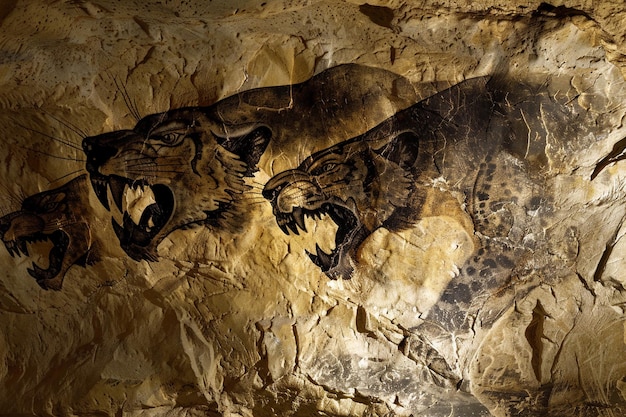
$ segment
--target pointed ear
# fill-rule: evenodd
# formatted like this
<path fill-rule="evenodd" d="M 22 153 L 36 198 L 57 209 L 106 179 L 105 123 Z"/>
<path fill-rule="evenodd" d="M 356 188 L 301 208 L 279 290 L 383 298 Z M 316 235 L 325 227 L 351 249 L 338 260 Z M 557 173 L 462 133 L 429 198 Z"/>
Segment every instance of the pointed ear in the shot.
<path fill-rule="evenodd" d="M 394 133 L 387 137 L 387 140 L 382 144 L 378 143 L 378 148 L 373 149 L 376 153 L 397 164 L 401 167 L 407 169 L 412 167 L 417 161 L 419 154 L 419 136 L 414 132 L 409 130 Z"/>
<path fill-rule="evenodd" d="M 257 171 L 257 164 L 268 145 L 272 136 L 271 130 L 268 126 L 256 123 L 252 123 L 235 126 L 223 126 L 218 132 L 213 131 L 214 136 L 219 144 L 229 151 L 239 156 L 243 162 L 245 162 L 247 167 L 244 176 L 250 176 Z"/>

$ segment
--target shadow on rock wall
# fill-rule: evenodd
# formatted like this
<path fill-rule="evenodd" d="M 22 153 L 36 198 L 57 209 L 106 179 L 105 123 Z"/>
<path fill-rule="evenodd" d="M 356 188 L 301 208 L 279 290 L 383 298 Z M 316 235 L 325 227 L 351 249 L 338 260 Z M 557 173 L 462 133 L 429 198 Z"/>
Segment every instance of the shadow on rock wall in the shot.
<path fill-rule="evenodd" d="M 419 23 L 408 10 L 401 20 L 392 9 L 368 5 L 340 5 L 337 14 L 346 9 L 403 45 L 390 47 L 390 63 L 375 60 L 319 68 L 307 81 L 234 91 L 210 105 L 167 108 L 141 117 L 128 88 L 114 81 L 126 107 L 103 107 L 98 87 L 88 87 L 102 127 L 90 127 L 55 116 L 26 121 L 28 113 L 11 112 L 13 130 L 68 145 L 60 136 L 36 125 L 45 118 L 81 137 L 76 177 L 60 187 L 33 193 L 0 219 L 0 234 L 14 268 L 4 274 L 2 304 L 5 365 L 0 373 L 12 396 L 28 395 L 43 404 L 33 412 L 134 412 L 141 407 L 164 411 L 176 409 L 228 415 L 304 415 L 316 411 L 330 415 L 537 415 L 550 412 L 568 415 L 623 410 L 625 371 L 623 348 L 623 279 L 619 268 L 625 192 L 622 164 L 624 148 L 624 79 L 593 39 L 597 29 L 586 15 L 544 5 L 534 13 L 499 19 L 491 15 L 449 15 Z M 32 157 L 37 149 L 11 142 L 17 151 L 6 170 L 56 171 L 59 166 L 41 168 Z M 144 80 L 144 86 L 204 82 L 194 75 L 162 75 Z M 262 47 L 245 70 L 258 70 L 266 58 L 278 69 L 286 64 Z M 69 340 L 58 356 L 45 350 L 50 331 Z M 443 70 L 435 53 L 419 52 L 418 44 L 459 58 Z M 415 73 L 421 55 L 432 57 L 433 77 Z M 42 318 L 39 340 L 34 343 L 37 316 L 48 305 L 57 313 Z M 153 44 L 142 62 L 166 58 L 160 46 Z M 121 110 L 138 119 L 131 128 L 118 127 Z M 113 11 L 80 3 L 93 18 Z M 150 23 L 134 17 L 144 35 L 154 36 Z M 454 28 L 456 38 L 426 28 Z M 80 379 L 80 402 L 69 385 Z M 22 413 L 25 406 L 17 401 L 6 409 Z M 321 57 L 327 53 L 318 46 L 304 49 Z M 147 348 L 161 344 L 165 347 L 156 356 Z M 26 338 L 19 338 L 17 322 L 24 324 Z M 22 269 L 23 255 L 33 264 Z"/>

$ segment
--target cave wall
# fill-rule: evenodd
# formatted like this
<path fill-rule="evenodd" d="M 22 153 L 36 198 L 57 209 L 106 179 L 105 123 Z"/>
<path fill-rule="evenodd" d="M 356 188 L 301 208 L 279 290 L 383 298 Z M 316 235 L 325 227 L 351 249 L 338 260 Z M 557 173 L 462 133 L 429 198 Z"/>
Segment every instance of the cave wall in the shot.
<path fill-rule="evenodd" d="M 612 1 L 499 2 L 332 1 L 11 1 L 0 4 L 0 238 L 0 415 L 276 416 L 596 416 L 623 415 L 626 407 L 626 295 L 622 253 L 625 188 L 624 9 Z"/>

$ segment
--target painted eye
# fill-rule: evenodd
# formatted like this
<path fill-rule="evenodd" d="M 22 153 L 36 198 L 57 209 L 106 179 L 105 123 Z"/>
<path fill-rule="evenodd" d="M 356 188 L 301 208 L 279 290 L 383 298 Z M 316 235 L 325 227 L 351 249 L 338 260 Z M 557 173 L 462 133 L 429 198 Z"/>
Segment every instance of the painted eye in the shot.
<path fill-rule="evenodd" d="M 49 202 L 45 204 L 42 207 L 45 212 L 50 212 L 54 211 L 58 207 L 58 203 L 56 202 Z"/>
<path fill-rule="evenodd" d="M 167 145 L 171 145 L 170 146 L 179 144 L 185 137 L 185 135 L 181 133 L 175 132 L 172 132 L 161 135 L 160 139 Z"/>
<path fill-rule="evenodd" d="M 38 205 L 38 211 L 48 212 L 52 212 L 53 211 L 57 208 L 58 204 L 58 202 L 53 199 L 49 196 L 47 196 L 41 200 Z"/>
<path fill-rule="evenodd" d="M 54 195 L 47 195 L 41 200 L 37 206 L 37 210 L 41 210 L 48 213 L 56 210 L 61 202 L 65 199 L 65 193 Z"/>
<path fill-rule="evenodd" d="M 327 172 L 331 171 L 335 169 L 337 165 L 336 163 L 327 163 L 321 167 L 322 172 Z"/>
<path fill-rule="evenodd" d="M 329 162 L 315 169 L 313 172 L 314 175 L 320 175 L 320 174 L 329 172 L 333 170 L 339 165 L 333 162 Z"/>

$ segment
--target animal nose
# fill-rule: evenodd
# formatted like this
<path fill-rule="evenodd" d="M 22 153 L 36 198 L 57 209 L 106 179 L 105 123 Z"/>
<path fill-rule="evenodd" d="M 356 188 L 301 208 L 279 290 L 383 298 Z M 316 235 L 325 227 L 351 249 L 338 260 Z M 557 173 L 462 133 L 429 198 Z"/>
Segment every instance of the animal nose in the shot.
<path fill-rule="evenodd" d="M 280 193 L 283 188 L 288 184 L 290 179 L 292 179 L 291 171 L 286 171 L 276 175 L 269 180 L 266 184 L 261 194 L 269 201 L 274 202 Z"/>
<path fill-rule="evenodd" d="M 298 183 L 309 183 L 309 177 L 307 173 L 298 169 L 294 169 L 292 170 L 284 171 L 271 178 L 266 184 L 262 193 L 265 198 L 272 202 L 276 202 L 283 189 L 290 185 Z"/>
<path fill-rule="evenodd" d="M 97 172 L 99 167 L 117 153 L 117 151 L 115 147 L 101 143 L 101 136 L 96 136 L 94 137 L 88 137 L 83 140 L 82 146 L 87 158 L 86 167 L 87 171 L 91 173 Z"/>
<path fill-rule="evenodd" d="M 93 138 L 89 137 L 86 137 L 82 142 L 82 147 L 84 151 L 84 152 L 88 154 L 92 152 L 93 146 Z"/>
<path fill-rule="evenodd" d="M 274 201 L 280 193 L 281 190 L 284 186 L 284 182 L 283 184 L 279 184 L 270 188 L 267 187 L 267 186 L 263 189 L 262 193 L 263 197 L 270 201 Z"/>
<path fill-rule="evenodd" d="M 3 237 L 8 230 L 10 226 L 10 222 L 3 217 L 4 218 L 0 218 L 0 237 Z"/>

